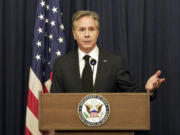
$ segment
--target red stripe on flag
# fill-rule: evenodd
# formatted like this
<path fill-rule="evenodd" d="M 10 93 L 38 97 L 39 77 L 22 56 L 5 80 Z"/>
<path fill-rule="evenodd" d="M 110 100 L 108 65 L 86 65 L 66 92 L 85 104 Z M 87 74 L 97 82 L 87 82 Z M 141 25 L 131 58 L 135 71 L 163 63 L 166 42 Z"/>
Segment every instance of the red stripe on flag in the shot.
<path fill-rule="evenodd" d="M 31 111 L 36 117 L 38 120 L 38 100 L 34 95 L 30 89 L 28 89 L 28 98 L 27 105 Z"/>
<path fill-rule="evenodd" d="M 25 135 L 32 135 L 32 134 L 29 129 L 25 126 Z"/>
<path fill-rule="evenodd" d="M 45 93 L 49 93 L 49 92 L 45 85 L 43 87 L 43 92 Z"/>
<path fill-rule="evenodd" d="M 50 78 L 52 82 L 52 72 L 50 72 Z"/>

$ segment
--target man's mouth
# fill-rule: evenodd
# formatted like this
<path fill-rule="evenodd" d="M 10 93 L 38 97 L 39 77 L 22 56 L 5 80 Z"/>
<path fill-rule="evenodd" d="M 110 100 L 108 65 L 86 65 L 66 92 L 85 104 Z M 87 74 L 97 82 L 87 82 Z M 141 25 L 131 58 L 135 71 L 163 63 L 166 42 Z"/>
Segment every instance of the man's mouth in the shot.
<path fill-rule="evenodd" d="M 92 41 L 82 41 L 85 43 L 90 43 Z"/>

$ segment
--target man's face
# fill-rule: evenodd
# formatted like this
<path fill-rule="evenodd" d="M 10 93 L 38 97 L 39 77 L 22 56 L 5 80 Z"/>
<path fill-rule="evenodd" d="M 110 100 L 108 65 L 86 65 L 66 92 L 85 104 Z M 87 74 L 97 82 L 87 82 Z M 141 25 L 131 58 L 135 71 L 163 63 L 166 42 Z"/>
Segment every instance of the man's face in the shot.
<path fill-rule="evenodd" d="M 93 50 L 96 45 L 97 39 L 99 34 L 99 30 L 97 28 L 95 24 L 95 20 L 93 18 L 86 16 L 83 17 L 76 21 L 76 25 L 74 31 L 73 29 L 73 34 L 74 38 L 77 42 L 78 46 L 83 52 L 88 53 L 92 50 Z"/>

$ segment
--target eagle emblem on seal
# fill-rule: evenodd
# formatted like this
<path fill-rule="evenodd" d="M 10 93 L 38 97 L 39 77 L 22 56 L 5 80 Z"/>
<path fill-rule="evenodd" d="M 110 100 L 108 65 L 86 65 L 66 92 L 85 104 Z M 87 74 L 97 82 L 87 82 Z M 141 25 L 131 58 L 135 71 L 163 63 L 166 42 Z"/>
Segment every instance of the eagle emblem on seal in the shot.
<path fill-rule="evenodd" d="M 105 122 L 108 118 L 110 113 L 110 106 L 106 99 L 103 96 L 94 94 L 90 94 L 82 99 L 79 104 L 78 109 L 78 114 L 81 121 L 85 124 L 89 126 L 99 126 L 105 123 Z"/>
<path fill-rule="evenodd" d="M 86 109 L 87 111 L 90 115 L 90 117 L 99 117 L 99 115 L 98 115 L 101 111 L 103 104 L 99 104 L 94 106 L 94 108 L 92 105 L 88 104 L 86 104 Z"/>

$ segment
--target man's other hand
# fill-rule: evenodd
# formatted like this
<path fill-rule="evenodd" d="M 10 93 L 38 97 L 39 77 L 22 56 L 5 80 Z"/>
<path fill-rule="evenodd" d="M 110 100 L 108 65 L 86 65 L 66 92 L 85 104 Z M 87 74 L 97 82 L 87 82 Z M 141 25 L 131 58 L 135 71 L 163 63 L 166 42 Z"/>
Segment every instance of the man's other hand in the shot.
<path fill-rule="evenodd" d="M 159 77 L 161 74 L 161 70 L 158 70 L 155 74 L 150 77 L 146 83 L 145 88 L 147 90 L 151 91 L 156 89 L 160 87 L 161 84 L 165 82 L 165 78 L 159 78 Z"/>

